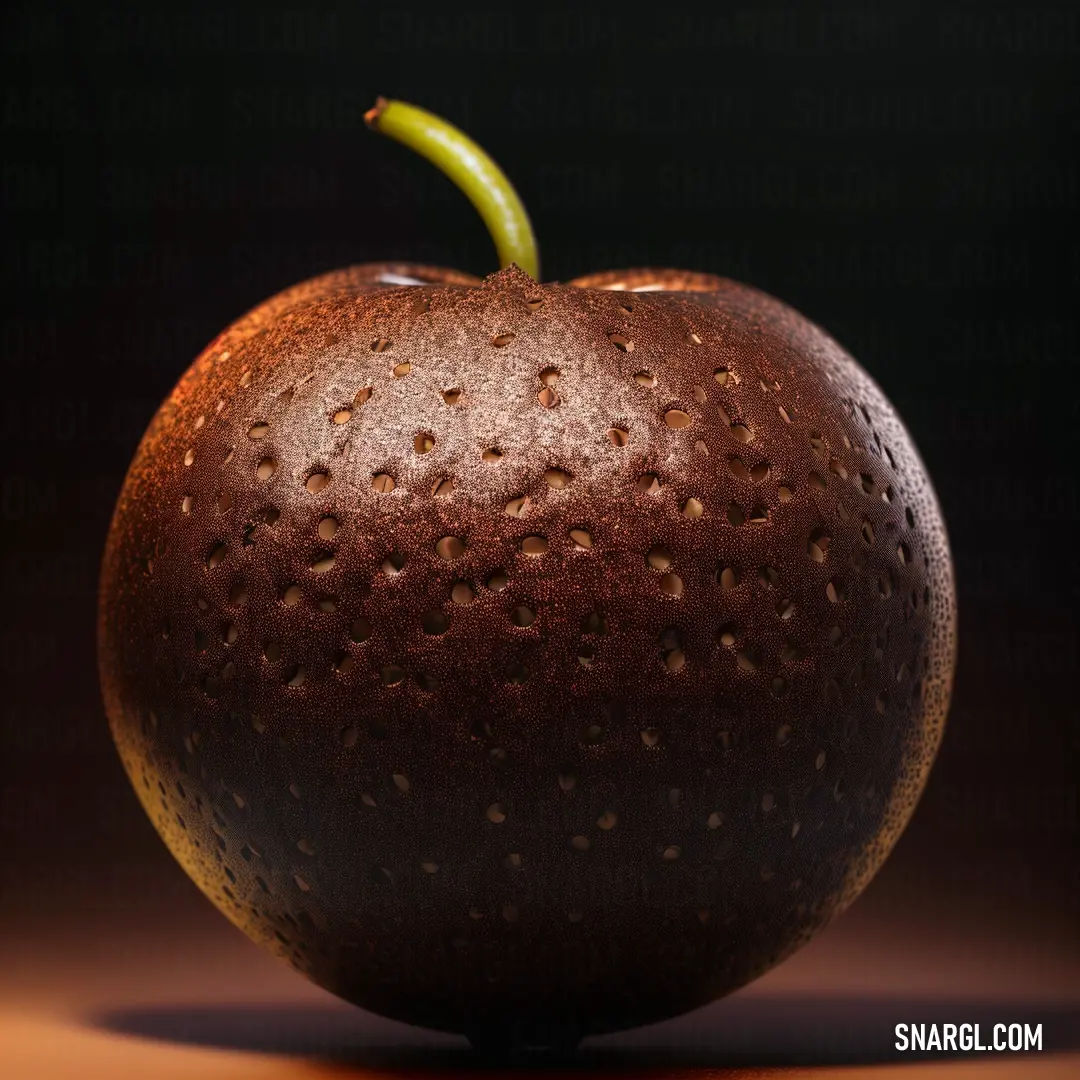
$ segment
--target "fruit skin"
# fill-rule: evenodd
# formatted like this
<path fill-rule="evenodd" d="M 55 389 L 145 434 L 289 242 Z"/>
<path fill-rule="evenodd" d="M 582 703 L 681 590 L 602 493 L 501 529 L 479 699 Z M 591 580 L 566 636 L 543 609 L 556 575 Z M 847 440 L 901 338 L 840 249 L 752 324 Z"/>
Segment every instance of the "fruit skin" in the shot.
<path fill-rule="evenodd" d="M 216 338 L 185 374 L 144 435 L 117 505 L 103 563 L 99 615 L 100 672 L 112 732 L 138 796 L 171 851 L 212 901 L 245 933 L 333 992 L 383 1015 L 502 1044 L 506 1030 L 612 1031 L 673 1016 L 722 996 L 790 954 L 853 901 L 883 861 L 915 808 L 941 737 L 955 663 L 955 596 L 945 529 L 927 474 L 901 422 L 872 379 L 821 330 L 774 298 L 724 279 L 675 271 L 628 271 L 542 287 L 513 266 L 485 280 L 401 263 L 393 272 L 444 285 L 384 287 L 385 267 L 353 267 L 282 292 Z M 441 537 L 463 537 L 465 551 L 447 560 L 435 548 Z M 547 539 L 543 555 L 520 550 L 533 535 Z M 455 603 L 454 584 L 465 581 L 474 599 Z M 668 427 L 669 410 L 685 412 L 689 427 Z M 574 544 L 569 530 L 588 530 L 591 547 Z M 378 474 L 394 478 L 392 491 L 372 489 Z"/>

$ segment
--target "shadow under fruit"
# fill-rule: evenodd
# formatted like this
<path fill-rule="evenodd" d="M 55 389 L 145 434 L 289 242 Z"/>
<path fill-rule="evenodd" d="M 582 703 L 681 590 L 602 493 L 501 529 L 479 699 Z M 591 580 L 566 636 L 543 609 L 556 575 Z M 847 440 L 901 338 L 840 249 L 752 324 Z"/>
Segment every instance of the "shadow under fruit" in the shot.
<path fill-rule="evenodd" d="M 942 734 L 955 656 L 955 600 L 946 535 L 929 479 L 899 418 L 871 378 L 823 331 L 769 295 L 713 275 L 646 268 L 539 285 L 529 222 L 504 176 L 457 130 L 409 105 L 380 102 L 369 122 L 434 158 L 466 189 L 494 232 L 505 268 L 488 278 L 409 264 L 364 265 L 327 274 L 275 295 L 222 333 L 183 376 L 142 439 L 115 510 L 100 583 L 100 670 L 111 728 L 136 792 L 172 853 L 211 900 L 244 932 L 326 988 L 370 1010 L 500 1047 L 562 1041 L 663 1019 L 712 1001 L 779 962 L 852 902 L 884 860 L 916 805 Z"/>

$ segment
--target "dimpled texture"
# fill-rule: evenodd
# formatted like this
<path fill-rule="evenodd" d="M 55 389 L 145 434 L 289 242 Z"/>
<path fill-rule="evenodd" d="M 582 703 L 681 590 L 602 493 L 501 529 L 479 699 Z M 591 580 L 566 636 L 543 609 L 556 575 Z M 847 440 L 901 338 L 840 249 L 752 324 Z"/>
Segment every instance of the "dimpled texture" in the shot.
<path fill-rule="evenodd" d="M 832 339 L 791 309 L 758 291 L 709 275 L 642 269 L 541 286 L 513 266 L 481 282 L 453 272 L 401 265 L 353 267 L 285 291 L 222 333 L 185 374 L 148 429 L 125 481 L 108 538 L 100 592 L 99 663 L 111 729 L 133 786 L 168 847 L 202 890 L 245 933 L 319 984 L 359 1005 L 401 1020 L 471 1035 L 548 1024 L 592 1034 L 659 1020 L 704 1004 L 750 980 L 796 949 L 852 901 L 882 863 L 914 809 L 942 735 L 955 657 L 955 598 L 945 530 L 927 474 L 902 423 L 874 382 Z"/>

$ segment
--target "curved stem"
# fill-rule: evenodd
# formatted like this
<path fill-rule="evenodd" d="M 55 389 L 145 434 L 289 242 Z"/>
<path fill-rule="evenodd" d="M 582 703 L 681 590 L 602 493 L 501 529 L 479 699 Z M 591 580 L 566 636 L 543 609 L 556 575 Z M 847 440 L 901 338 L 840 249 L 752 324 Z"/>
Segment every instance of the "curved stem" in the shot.
<path fill-rule="evenodd" d="M 512 184 L 491 157 L 458 128 L 430 112 L 401 101 L 380 98 L 364 117 L 369 127 L 411 148 L 432 162 L 465 193 L 479 213 L 495 243 L 501 268 L 513 263 L 539 281 L 539 259 L 536 241 L 528 215 Z"/>

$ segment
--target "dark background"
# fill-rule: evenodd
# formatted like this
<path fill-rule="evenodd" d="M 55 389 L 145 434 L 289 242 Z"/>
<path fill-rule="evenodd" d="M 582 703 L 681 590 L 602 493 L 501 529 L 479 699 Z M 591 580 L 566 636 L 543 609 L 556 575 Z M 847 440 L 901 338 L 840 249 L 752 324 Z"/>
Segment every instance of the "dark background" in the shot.
<path fill-rule="evenodd" d="M 402 2 L 294 5 L 163 12 L 155 7 L 29 4 L 3 14 L 3 382 L 0 388 L 0 521 L 3 546 L 0 751 L 0 904 L 7 913 L 66 920 L 100 909 L 133 913 L 200 901 L 137 807 L 110 741 L 97 687 L 94 635 L 96 575 L 110 512 L 140 433 L 183 369 L 225 324 L 280 287 L 352 261 L 426 260 L 482 273 L 495 269 L 492 247 L 468 202 L 423 160 L 365 130 L 361 115 L 379 93 L 417 102 L 456 121 L 491 151 L 516 184 L 535 221 L 547 280 L 629 265 L 677 266 L 727 274 L 771 291 L 826 327 L 875 375 L 907 421 L 933 476 L 951 533 L 959 580 L 960 664 L 950 725 L 925 798 L 895 854 L 862 901 L 884 911 L 912 906 L 1002 926 L 1039 922 L 1067 949 L 1080 945 L 1077 477 L 1078 170 L 1070 149 L 1080 131 L 1080 14 L 1070 5 L 717 3 L 694 10 L 669 4 L 645 8 L 443 4 L 437 17 Z M 11 916 L 3 932 L 20 934 L 26 922 Z"/>

